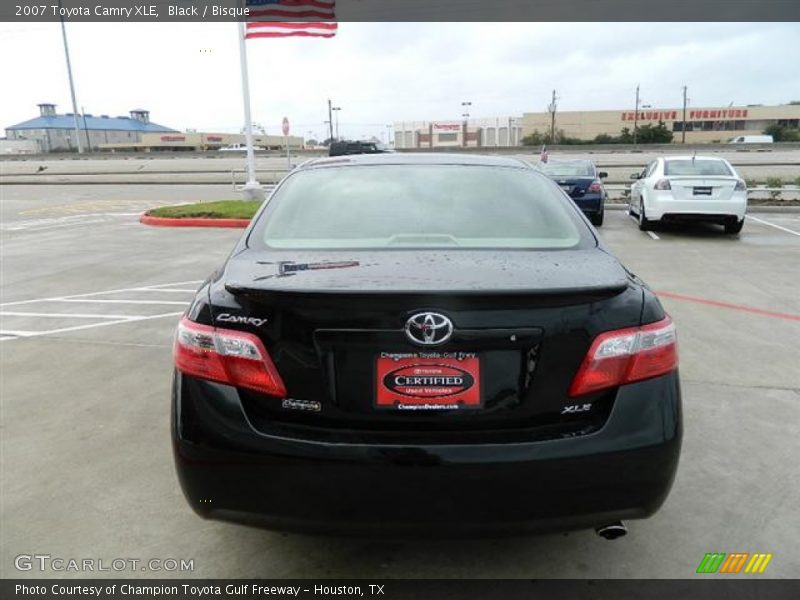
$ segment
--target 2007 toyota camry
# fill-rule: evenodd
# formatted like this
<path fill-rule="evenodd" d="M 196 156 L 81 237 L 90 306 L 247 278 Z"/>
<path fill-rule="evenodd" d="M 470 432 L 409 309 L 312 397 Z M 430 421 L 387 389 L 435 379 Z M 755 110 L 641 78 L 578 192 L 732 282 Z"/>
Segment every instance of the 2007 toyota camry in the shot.
<path fill-rule="evenodd" d="M 314 159 L 291 172 L 263 205 L 225 263 L 203 284 L 177 330 L 174 348 L 173 424 L 174 454 L 181 485 L 192 508 L 203 516 L 264 525 L 274 529 L 345 533 L 491 533 L 594 528 L 607 539 L 626 532 L 621 520 L 648 517 L 665 501 L 677 469 L 682 433 L 676 332 L 653 292 L 614 258 L 576 205 L 547 177 L 516 159 L 438 154 L 388 155 Z"/>

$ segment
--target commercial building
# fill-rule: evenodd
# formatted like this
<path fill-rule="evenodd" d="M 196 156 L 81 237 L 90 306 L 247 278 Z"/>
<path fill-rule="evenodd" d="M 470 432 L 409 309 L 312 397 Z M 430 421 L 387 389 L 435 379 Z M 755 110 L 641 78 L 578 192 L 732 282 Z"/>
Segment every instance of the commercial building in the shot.
<path fill-rule="evenodd" d="M 191 132 L 171 132 L 169 133 L 147 133 L 142 135 L 140 141 L 129 143 L 101 144 L 98 149 L 111 152 L 124 151 L 148 152 L 169 151 L 214 151 L 224 149 L 237 149 L 245 144 L 245 134 Z M 253 135 L 254 145 L 257 149 L 281 150 L 285 148 L 287 138 L 279 135 Z M 288 136 L 289 149 L 296 150 L 304 147 L 304 138 L 296 136 Z"/>
<path fill-rule="evenodd" d="M 97 150 L 102 144 L 115 144 L 136 143 L 141 141 L 143 134 L 150 133 L 168 134 L 176 130 L 150 122 L 149 111 L 142 109 L 134 109 L 126 116 L 111 117 L 107 115 L 94 116 L 90 114 L 78 114 L 78 128 L 84 150 Z M 75 119 L 73 113 L 57 114 L 56 105 L 46 103 L 38 105 L 40 116 L 6 128 L 6 135 L 9 140 L 33 140 L 41 152 L 68 151 L 77 149 L 78 145 L 75 129 Z"/>
<path fill-rule="evenodd" d="M 492 117 L 494 118 L 471 119 L 460 121 L 415 121 L 394 123 L 395 141 L 395 149 L 410 149 L 476 147 L 486 148 L 516 146 L 521 144 L 523 130 L 519 117 Z"/>
<path fill-rule="evenodd" d="M 686 143 L 701 143 L 726 142 L 737 136 L 762 134 L 767 127 L 774 124 L 796 127 L 800 124 L 800 104 L 788 104 L 775 106 L 752 105 L 746 106 L 686 107 Z M 632 109 L 600 111 L 573 111 L 557 112 L 555 118 L 555 128 L 567 137 L 590 141 L 603 134 L 619 137 L 624 127 L 632 131 L 635 125 L 641 126 L 649 124 L 656 125 L 661 120 L 674 134 L 673 142 L 681 142 L 684 118 L 683 108 L 649 108 L 640 107 L 638 112 Z M 551 128 L 551 112 L 524 113 L 521 120 L 524 137 L 536 132 L 548 135 Z"/>

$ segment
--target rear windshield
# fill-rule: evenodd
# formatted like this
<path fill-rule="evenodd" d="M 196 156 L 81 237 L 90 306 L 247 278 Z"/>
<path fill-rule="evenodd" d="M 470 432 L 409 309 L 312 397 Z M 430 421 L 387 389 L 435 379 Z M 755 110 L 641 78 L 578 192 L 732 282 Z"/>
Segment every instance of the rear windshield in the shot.
<path fill-rule="evenodd" d="M 585 225 L 554 184 L 538 173 L 526 169 L 452 165 L 379 165 L 318 168 L 295 173 L 277 190 L 260 218 L 251 238 L 259 238 L 266 246 L 278 249 L 491 248 L 550 249 L 571 248 L 594 241 Z"/>
<path fill-rule="evenodd" d="M 540 166 L 541 170 L 549 176 L 558 178 L 561 177 L 592 177 L 595 175 L 593 165 L 589 163 L 584 163 L 542 163 Z"/>
<path fill-rule="evenodd" d="M 732 172 L 725 162 L 720 160 L 698 159 L 694 160 L 688 159 L 683 159 L 679 160 L 669 160 L 665 161 L 665 175 L 670 176 L 731 176 Z"/>

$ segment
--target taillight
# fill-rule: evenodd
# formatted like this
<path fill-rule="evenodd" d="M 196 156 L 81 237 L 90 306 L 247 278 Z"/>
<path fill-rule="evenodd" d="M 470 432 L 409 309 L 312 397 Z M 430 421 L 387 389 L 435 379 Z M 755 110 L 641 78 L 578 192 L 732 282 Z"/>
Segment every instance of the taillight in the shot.
<path fill-rule="evenodd" d="M 217 328 L 192 322 L 185 316 L 181 319 L 176 332 L 173 352 L 175 366 L 180 372 L 196 377 L 254 390 L 271 396 L 286 397 L 286 388 L 280 376 L 260 339 L 252 334 L 238 331 Z"/>
<path fill-rule="evenodd" d="M 737 180 L 737 182 L 735 186 L 735 191 L 747 191 L 747 186 L 745 181 L 741 180 Z"/>
<path fill-rule="evenodd" d="M 655 183 L 654 188 L 656 190 L 671 190 L 671 185 L 669 179 L 660 179 Z"/>
<path fill-rule="evenodd" d="M 654 377 L 668 373 L 676 369 L 678 365 L 677 340 L 675 327 L 668 315 L 662 320 L 645 326 L 605 332 L 595 338 L 569 389 L 569 395 L 573 397 Z"/>
<path fill-rule="evenodd" d="M 602 186 L 600 182 L 595 181 L 591 184 L 590 185 L 587 190 L 588 193 L 600 193 L 602 190 Z"/>

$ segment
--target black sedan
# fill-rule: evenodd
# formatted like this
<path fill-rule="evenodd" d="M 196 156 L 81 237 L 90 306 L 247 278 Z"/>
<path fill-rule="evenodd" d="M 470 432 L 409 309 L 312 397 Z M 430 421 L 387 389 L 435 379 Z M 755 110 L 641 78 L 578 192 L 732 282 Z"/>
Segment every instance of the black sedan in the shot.
<path fill-rule="evenodd" d="M 602 180 L 608 176 L 606 172 L 599 171 L 592 160 L 548 160 L 537 165 L 539 169 L 556 182 L 562 189 L 581 209 L 596 227 L 602 226 L 604 219 L 604 209 L 607 193 Z"/>
<path fill-rule="evenodd" d="M 575 205 L 546 176 L 518 160 L 495 157 L 387 154 L 315 159 L 294 170 L 263 205 L 225 263 L 201 287 L 175 333 L 172 420 L 174 455 L 182 488 L 191 507 L 201 516 L 257 524 L 275 529 L 356 534 L 487 533 L 593 528 L 608 539 L 626 532 L 620 520 L 648 517 L 665 501 L 677 468 L 681 442 L 681 405 L 675 328 L 653 293 L 612 256 Z"/>

